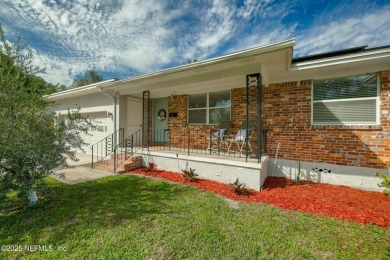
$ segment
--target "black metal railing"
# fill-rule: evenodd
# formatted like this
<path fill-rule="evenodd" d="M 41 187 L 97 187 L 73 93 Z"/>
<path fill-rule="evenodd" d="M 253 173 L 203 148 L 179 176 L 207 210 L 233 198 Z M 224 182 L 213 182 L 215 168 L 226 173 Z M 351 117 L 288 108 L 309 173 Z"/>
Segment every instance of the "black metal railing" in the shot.
<path fill-rule="evenodd" d="M 123 128 L 119 128 L 118 130 L 107 136 L 91 146 L 92 158 L 92 162 L 91 167 L 94 168 L 94 165 L 99 162 L 103 160 L 108 156 L 112 154 L 116 145 L 122 142 L 124 138 L 124 130 Z"/>
<path fill-rule="evenodd" d="M 217 130 L 212 130 L 205 132 L 204 129 L 193 127 L 195 128 L 169 129 L 158 129 L 152 130 L 148 146 L 149 150 L 160 150 L 175 151 L 189 155 L 194 154 L 214 155 L 240 157 L 246 158 L 246 148 L 248 151 L 248 158 L 255 158 L 259 157 L 257 150 L 257 144 L 253 137 L 255 133 L 251 134 L 248 143 L 248 148 L 246 146 L 246 142 L 238 142 L 235 139 L 235 134 L 222 134 Z M 267 129 L 263 129 L 262 132 L 261 151 L 260 155 L 266 153 L 267 137 Z"/>
<path fill-rule="evenodd" d="M 119 166 L 125 161 L 132 155 L 142 149 L 142 128 L 141 128 L 134 133 L 128 137 L 124 139 L 116 145 L 113 151 L 114 161 L 114 172 L 116 172 Z"/>

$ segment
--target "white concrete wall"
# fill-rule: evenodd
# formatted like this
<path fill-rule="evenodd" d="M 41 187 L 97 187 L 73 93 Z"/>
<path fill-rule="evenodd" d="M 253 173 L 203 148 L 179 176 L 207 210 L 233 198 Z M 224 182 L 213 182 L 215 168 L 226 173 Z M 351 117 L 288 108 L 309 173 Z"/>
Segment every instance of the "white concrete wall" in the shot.
<path fill-rule="evenodd" d="M 58 112 L 65 115 L 68 113 L 68 109 L 75 112 L 79 108 L 79 112 L 82 113 L 107 112 L 113 113 L 113 99 L 100 93 L 85 95 L 83 96 L 66 99 L 55 102 L 52 107 L 52 111 Z"/>
<path fill-rule="evenodd" d="M 182 169 L 191 168 L 195 169 L 200 178 L 208 179 L 227 184 L 233 183 L 238 177 L 240 182 L 245 184 L 249 188 L 257 190 L 260 190 L 267 175 L 267 165 L 268 157 L 264 157 L 263 162 L 259 164 L 255 163 L 227 160 L 229 159 L 219 159 L 203 157 L 181 155 L 171 154 L 159 152 L 143 152 L 142 156 L 143 158 L 143 166 L 147 166 L 149 162 L 155 163 L 158 169 L 176 172 L 181 172 Z"/>
<path fill-rule="evenodd" d="M 113 98 L 107 96 L 100 93 L 93 94 L 56 101 L 51 108 L 52 111 L 65 116 L 68 114 L 68 111 L 77 111 L 83 115 L 93 120 L 93 124 L 107 126 L 107 131 L 99 132 L 97 131 L 91 132 L 87 135 L 83 134 L 82 136 L 84 140 L 88 144 L 83 147 L 85 153 L 91 154 L 90 145 L 96 142 L 110 134 L 114 131 L 114 102 Z M 82 150 L 77 152 L 83 152 Z"/>
<path fill-rule="evenodd" d="M 377 191 L 380 191 L 384 190 L 376 185 L 381 182 L 380 178 L 374 176 L 376 172 L 386 172 L 384 170 L 369 168 L 346 166 L 337 165 L 322 163 L 301 162 L 301 171 L 304 179 L 316 182 L 326 183 L 338 185 L 344 185 L 361 189 Z M 284 177 L 292 179 L 296 179 L 298 172 L 298 162 L 290 160 L 278 159 L 274 167 L 275 158 L 270 158 L 268 162 L 268 176 L 275 176 Z M 316 168 L 325 170 L 324 172 L 315 171 Z M 273 170 L 275 167 L 274 173 L 273 175 Z"/>

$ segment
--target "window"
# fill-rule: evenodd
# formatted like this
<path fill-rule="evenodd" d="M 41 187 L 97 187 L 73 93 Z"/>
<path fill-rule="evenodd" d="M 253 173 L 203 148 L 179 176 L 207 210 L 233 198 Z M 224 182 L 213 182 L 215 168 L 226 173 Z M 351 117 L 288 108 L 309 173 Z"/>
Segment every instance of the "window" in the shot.
<path fill-rule="evenodd" d="M 379 123 L 379 111 L 378 80 L 376 74 L 365 75 L 350 77 L 336 79 L 313 81 L 312 121 L 314 125 L 370 125 Z"/>
<path fill-rule="evenodd" d="M 218 124 L 222 121 L 226 120 L 230 120 L 230 91 L 224 91 L 222 92 L 217 92 L 201 94 L 193 95 L 188 95 L 188 124 Z"/>
<path fill-rule="evenodd" d="M 88 126 L 88 129 L 87 130 L 92 132 L 96 131 L 101 132 L 107 132 L 107 126 L 95 125 L 91 125 L 93 126 Z"/>

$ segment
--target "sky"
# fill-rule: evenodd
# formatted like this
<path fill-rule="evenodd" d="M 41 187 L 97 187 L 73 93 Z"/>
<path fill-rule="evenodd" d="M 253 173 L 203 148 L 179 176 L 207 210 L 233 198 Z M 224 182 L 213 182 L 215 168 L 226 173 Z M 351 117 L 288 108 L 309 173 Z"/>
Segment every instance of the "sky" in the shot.
<path fill-rule="evenodd" d="M 203 60 L 246 49 L 292 38 L 296 39 L 293 56 L 298 57 L 319 53 L 366 45 L 373 47 L 390 45 L 390 1 L 343 0 L 261 0 L 233 1 L 209 0 L 205 1 L 195 0 L 111 0 L 0 0 L 0 21 L 9 41 L 13 42 L 20 36 L 23 42 L 27 43 L 34 56 L 34 63 L 46 70 L 41 76 L 50 83 L 70 85 L 73 80 L 93 68 L 106 79 L 113 78 L 126 78 L 180 65 L 186 61 L 194 59 Z"/>

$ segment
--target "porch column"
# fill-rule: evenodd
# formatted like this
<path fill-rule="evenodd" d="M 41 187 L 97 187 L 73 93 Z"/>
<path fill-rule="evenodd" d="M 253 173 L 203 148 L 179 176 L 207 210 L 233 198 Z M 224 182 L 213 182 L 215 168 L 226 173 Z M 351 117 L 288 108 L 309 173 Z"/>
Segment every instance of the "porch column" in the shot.
<path fill-rule="evenodd" d="M 142 119 L 142 148 L 146 148 L 148 151 L 149 147 L 149 127 L 150 99 L 150 91 L 144 91 L 143 94 L 143 100 Z"/>
<path fill-rule="evenodd" d="M 262 77 L 260 73 L 256 73 L 254 74 L 250 74 L 246 76 L 246 138 L 246 162 L 248 158 L 248 153 L 249 131 L 249 98 L 250 86 L 254 86 L 254 84 L 257 88 L 257 158 L 259 163 L 261 160 L 261 152 L 262 134 L 261 127 L 262 129 L 261 122 L 261 107 L 262 85 Z"/>

